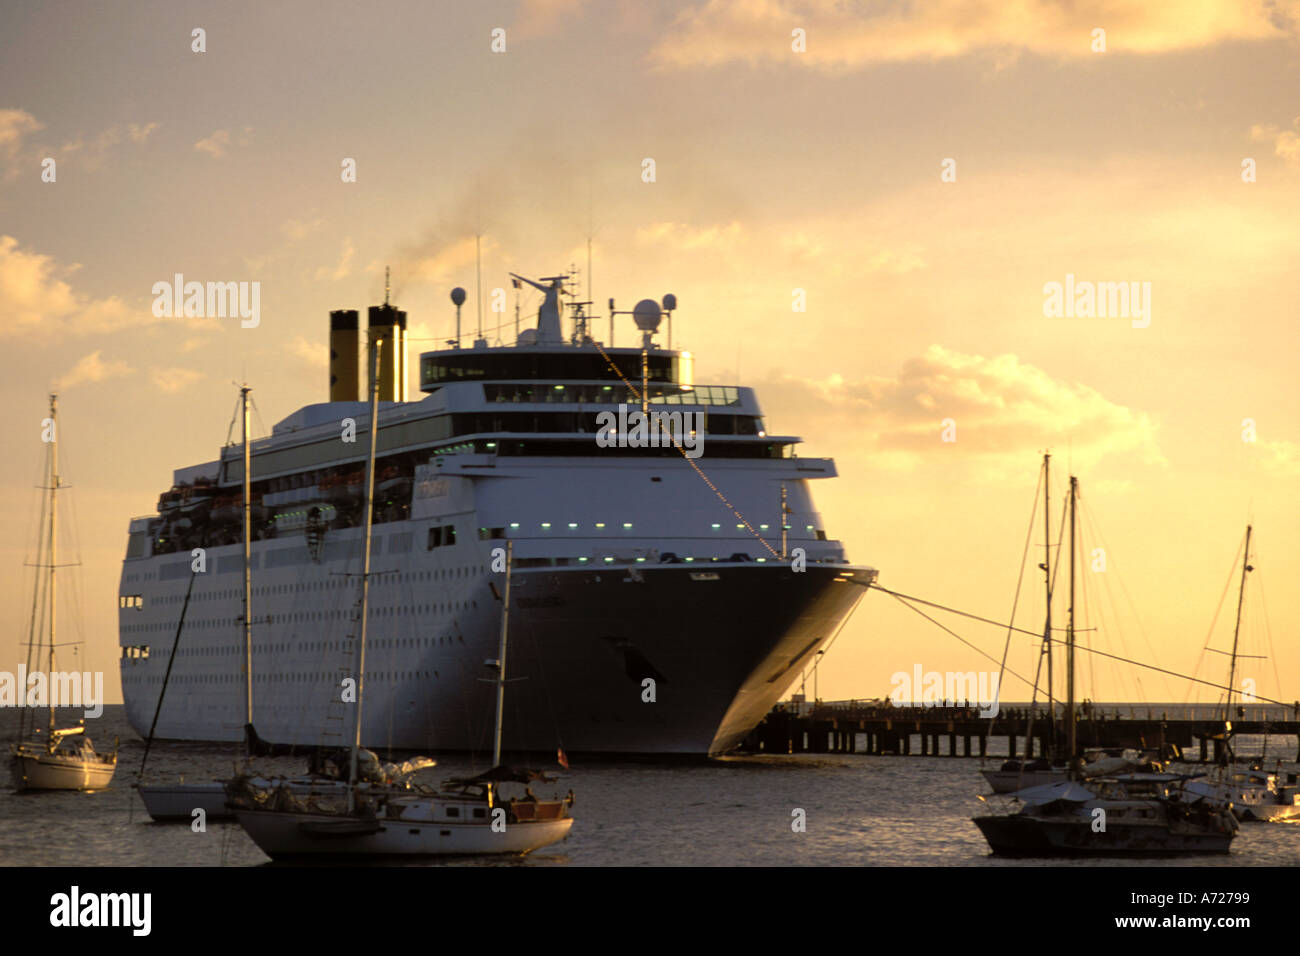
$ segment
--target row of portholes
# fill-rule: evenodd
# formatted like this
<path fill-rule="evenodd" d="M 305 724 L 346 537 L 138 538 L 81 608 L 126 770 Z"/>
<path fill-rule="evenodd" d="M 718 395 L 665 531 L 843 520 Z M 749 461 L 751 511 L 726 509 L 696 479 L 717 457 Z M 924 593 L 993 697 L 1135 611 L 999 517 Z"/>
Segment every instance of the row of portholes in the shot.
<path fill-rule="evenodd" d="M 303 672 L 288 674 L 263 674 L 254 676 L 254 683 L 332 683 L 338 681 L 338 677 L 323 673 L 316 674 Z M 187 685 L 206 685 L 243 683 L 242 674 L 213 674 L 211 675 L 173 675 L 171 682 Z M 436 671 L 402 671 L 366 672 L 366 680 L 391 680 L 423 678 L 440 678 L 440 673 Z M 156 684 L 161 682 L 161 677 L 142 678 L 142 682 Z"/>
<path fill-rule="evenodd" d="M 369 642 L 372 648 L 387 648 L 391 649 L 442 646 L 450 645 L 453 641 L 451 635 L 435 638 L 414 638 L 410 637 L 392 638 L 382 638 Z M 273 644 L 270 648 L 254 646 L 255 660 L 258 655 L 268 653 L 288 653 L 293 650 L 304 651 L 337 651 L 344 650 L 342 641 L 314 641 L 292 646 L 286 643 Z M 207 657 L 242 655 L 243 648 L 238 645 L 197 648 L 183 648 L 178 651 L 178 657 Z M 456 635 L 458 643 L 464 644 L 463 636 Z"/>
<path fill-rule="evenodd" d="M 417 581 L 437 581 L 468 578 L 474 569 L 468 566 L 458 566 L 453 568 L 392 574 L 379 572 L 373 574 L 372 587 L 386 586 Z M 251 588 L 254 596 L 321 591 L 342 588 L 355 588 L 355 583 L 349 580 L 357 575 L 340 575 L 337 581 L 322 581 L 302 582 L 290 585 L 262 585 Z M 190 602 L 232 599 L 242 597 L 243 589 L 222 589 L 216 591 L 204 592 L 191 596 Z M 161 597 L 158 602 L 164 604 L 184 603 L 185 594 L 175 594 Z"/>
<path fill-rule="evenodd" d="M 447 602 L 414 606 L 404 605 L 371 608 L 371 618 L 410 616 L 420 614 L 444 614 L 477 609 L 477 600 L 466 602 Z M 331 619 L 350 618 L 354 615 L 351 609 L 342 610 L 307 612 L 298 612 L 277 616 L 293 623 L 313 623 Z M 150 633 L 175 630 L 175 625 L 169 622 L 159 622 L 152 624 L 126 625 L 121 629 L 126 633 Z M 239 617 L 191 621 L 189 625 L 199 629 L 219 627 L 233 627 L 241 621 Z M 270 623 L 276 623 L 273 615 Z"/>

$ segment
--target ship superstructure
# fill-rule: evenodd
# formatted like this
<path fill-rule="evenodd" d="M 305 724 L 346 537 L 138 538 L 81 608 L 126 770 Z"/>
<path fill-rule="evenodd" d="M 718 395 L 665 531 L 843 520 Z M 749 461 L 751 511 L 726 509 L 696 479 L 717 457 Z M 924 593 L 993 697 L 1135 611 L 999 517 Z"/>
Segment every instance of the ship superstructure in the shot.
<path fill-rule="evenodd" d="M 751 388 L 693 384 L 688 353 L 657 346 L 660 306 L 646 299 L 633 310 L 643 347 L 616 348 L 594 340 L 581 302 L 572 307 L 573 334 L 561 333 L 565 276 L 533 283 L 545 293 L 536 325 L 510 346 L 490 347 L 483 338 L 419 355 L 420 401 L 380 404 L 363 741 L 367 747 L 455 752 L 489 748 L 494 697 L 485 664 L 496 654 L 504 543 L 513 542 L 511 689 L 504 734 L 520 751 L 661 754 L 715 754 L 735 746 L 774 704 L 857 605 L 875 571 L 850 565 L 813 506 L 809 481 L 836 475 L 832 460 L 795 457 L 798 437 L 769 435 Z M 251 445 L 253 716 L 260 736 L 279 744 L 337 744 L 348 725 L 340 688 L 352 672 L 363 527 L 368 410 L 358 399 L 358 313 L 331 313 L 331 399 L 296 411 Z M 147 732 L 184 607 L 184 623 L 157 738 L 236 741 L 243 734 L 242 445 L 228 445 L 215 460 L 178 470 L 155 515 L 132 519 L 119 599 L 122 685 L 129 719 L 138 732 Z M 620 407 L 703 414 L 702 455 L 688 458 L 678 445 L 597 442 L 603 422 Z M 391 344 L 406 315 L 386 304 L 370 310 L 370 326 Z M 380 390 L 404 398 L 405 359 L 397 346 Z"/>

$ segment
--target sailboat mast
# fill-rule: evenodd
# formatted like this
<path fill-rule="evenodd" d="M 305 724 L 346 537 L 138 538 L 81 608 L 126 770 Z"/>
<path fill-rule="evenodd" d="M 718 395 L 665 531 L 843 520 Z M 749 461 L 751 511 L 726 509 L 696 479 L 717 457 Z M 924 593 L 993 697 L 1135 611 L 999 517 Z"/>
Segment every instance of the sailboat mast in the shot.
<path fill-rule="evenodd" d="M 371 545 L 377 440 L 382 338 L 376 338 L 372 344 L 374 373 L 372 379 L 370 442 L 367 471 L 365 523 L 359 638 L 357 657 L 357 679 L 354 736 L 349 777 L 349 809 L 355 805 L 355 785 L 357 781 L 359 757 L 362 735 L 362 711 L 368 606 L 368 593 L 371 558 Z"/>
<path fill-rule="evenodd" d="M 240 389 L 242 421 L 242 484 L 243 506 L 242 510 L 243 536 L 243 633 L 245 657 L 245 686 L 246 724 L 252 727 L 253 721 L 251 617 L 251 465 L 249 429 L 249 414 L 248 395 L 251 388 L 244 386 Z M 251 747 L 251 733 L 247 737 Z"/>
<path fill-rule="evenodd" d="M 1047 658 L 1047 690 L 1049 721 L 1049 732 L 1051 736 L 1053 749 L 1055 749 L 1055 726 L 1052 639 L 1051 596 L 1052 592 L 1050 522 L 1050 454 L 1045 454 L 1043 463 L 1044 475 L 1044 508 L 1045 560 L 1043 566 L 1045 577 L 1046 618 L 1045 622 L 1044 639 Z"/>
<path fill-rule="evenodd" d="M 503 606 L 498 658 L 499 664 L 497 686 L 493 760 L 492 767 L 500 766 L 506 672 L 506 665 L 508 626 L 508 618 L 512 564 L 512 541 L 506 540 L 506 578 L 504 587 Z"/>
<path fill-rule="evenodd" d="M 57 394 L 50 394 L 51 437 L 50 450 L 50 518 L 48 551 L 49 557 L 49 576 L 48 583 L 50 610 L 50 622 L 49 626 L 50 644 L 49 660 L 50 666 L 49 680 L 53 682 L 56 669 L 55 657 L 57 604 L 56 597 L 57 541 L 57 494 L 60 482 L 58 468 L 58 451 Z M 49 729 L 50 733 L 48 744 L 53 747 L 56 718 L 55 713 L 55 694 L 50 695 Z"/>
<path fill-rule="evenodd" d="M 1069 558 L 1070 580 L 1070 592 L 1067 633 L 1067 761 L 1073 762 L 1076 755 L 1075 685 L 1075 574 L 1077 478 L 1070 475 L 1070 554 Z"/>
<path fill-rule="evenodd" d="M 1238 644 L 1244 594 L 1247 573 L 1253 569 L 1250 565 L 1250 545 L 1252 534 L 1252 526 L 1248 525 L 1246 531 L 1242 573 L 1239 590 L 1239 595 L 1234 632 L 1230 670 L 1224 714 L 1225 728 L 1225 735 L 1230 728 L 1231 701 L 1235 679 L 1235 668 L 1238 651 Z"/>

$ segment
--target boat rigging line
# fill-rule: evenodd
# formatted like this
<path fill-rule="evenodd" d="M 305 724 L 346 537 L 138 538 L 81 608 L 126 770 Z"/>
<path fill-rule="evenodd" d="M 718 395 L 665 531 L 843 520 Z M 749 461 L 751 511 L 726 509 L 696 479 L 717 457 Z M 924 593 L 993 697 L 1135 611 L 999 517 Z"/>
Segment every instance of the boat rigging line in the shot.
<path fill-rule="evenodd" d="M 674 446 L 686 462 L 732 513 L 757 540 L 778 560 L 784 560 L 785 556 L 778 553 L 766 539 L 761 536 L 748 520 L 726 497 L 691 458 L 687 456 L 677 437 L 670 434 Z M 598 350 L 609 366 L 618 376 L 636 399 L 644 404 L 640 391 L 627 380 L 622 371 L 610 358 L 598 341 L 592 340 L 592 344 Z M 783 514 L 782 519 L 783 525 L 785 518 Z"/>
<path fill-rule="evenodd" d="M 845 582 L 891 595 L 910 607 L 912 602 L 948 612 L 980 622 L 1000 627 L 1043 640 L 1043 635 L 1033 631 L 996 621 L 954 608 L 891 590 L 876 583 L 868 583 L 849 579 Z M 1151 664 L 1107 652 L 1096 648 L 1076 646 L 1076 650 L 1082 649 L 1092 654 L 1190 681 L 1220 690 L 1231 690 L 1229 686 L 1187 675 Z M 913 606 L 915 611 L 990 660 L 997 660 Z M 1270 698 L 1255 693 L 1256 701 L 1290 707 L 1291 703 Z M 1053 644 L 1067 645 L 1066 641 L 1056 638 L 1049 638 Z M 1027 683 L 1026 679 L 1012 671 L 1007 672 Z"/>

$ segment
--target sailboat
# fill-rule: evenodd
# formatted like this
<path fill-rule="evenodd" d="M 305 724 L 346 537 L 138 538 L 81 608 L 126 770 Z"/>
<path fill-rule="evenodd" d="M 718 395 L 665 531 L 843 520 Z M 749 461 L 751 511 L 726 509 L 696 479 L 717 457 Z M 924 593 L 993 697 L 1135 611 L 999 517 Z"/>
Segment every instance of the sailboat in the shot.
<path fill-rule="evenodd" d="M 12 782 L 17 790 L 94 790 L 106 788 L 113 778 L 117 761 L 117 748 L 110 754 L 99 754 L 84 731 L 84 721 L 75 727 L 57 729 L 55 709 L 56 639 L 57 495 L 62 486 L 58 468 L 58 446 L 57 395 L 51 393 L 47 458 L 48 524 L 46 551 L 48 562 L 37 566 L 48 571 L 45 596 L 48 614 L 50 706 L 48 728 L 43 738 L 39 728 L 34 727 L 31 738 L 23 740 L 23 721 L 20 716 L 19 742 L 10 746 Z M 38 571 L 34 609 L 40 594 L 41 583 Z M 34 638 L 37 619 L 34 615 L 32 625 Z"/>
<path fill-rule="evenodd" d="M 996 794 L 1007 794 L 1033 787 L 1042 787 L 1066 782 L 1069 778 L 1069 766 L 1056 752 L 1057 735 L 1052 664 L 1052 594 L 1053 584 L 1051 554 L 1050 502 L 1050 454 L 1044 454 L 1042 468 L 1045 547 L 1044 562 L 1038 566 L 1045 573 L 1046 593 L 1046 615 L 1043 650 L 1047 663 L 1048 719 L 1052 722 L 1051 745 L 1048 756 L 1036 759 L 1008 759 L 996 770 L 984 770 L 980 772 Z M 1090 751 L 1084 755 L 1085 761 L 1079 769 L 1080 776 L 1087 778 L 1135 771 L 1157 773 L 1166 769 L 1155 752 L 1122 752 Z M 1033 740 L 1031 718 L 1029 741 Z"/>
<path fill-rule="evenodd" d="M 196 810 L 202 810 L 207 820 L 232 819 L 233 815 L 227 810 L 225 784 L 219 780 L 186 783 L 183 779 L 175 784 L 137 784 L 137 789 L 151 818 L 157 822 L 190 821 Z M 251 632 L 251 581 L 250 460 L 248 386 L 240 386 L 241 403 L 243 478 L 242 493 L 243 591 L 244 685 L 246 720 L 245 741 L 250 752 L 255 739 L 251 733 L 252 717 Z M 167 689 L 167 679 L 164 678 L 138 776 L 142 778 Z M 189 601 L 188 592 L 172 650 L 174 660 Z M 191 574 L 191 589 L 195 577 Z"/>
<path fill-rule="evenodd" d="M 1185 791 L 1189 778 L 1171 774 L 1135 774 L 1096 777 L 1082 784 L 1077 751 L 1074 687 L 1076 548 L 1078 481 L 1069 477 L 1070 587 L 1066 645 L 1067 661 L 1066 739 L 1067 779 L 1015 793 L 1023 807 L 1014 813 L 981 815 L 973 818 L 994 854 L 1015 857 L 1046 856 L 1171 856 L 1228 852 L 1239 825 L 1229 810 L 1201 800 L 1186 800 Z"/>
<path fill-rule="evenodd" d="M 241 616 L 244 654 L 243 683 L 245 711 L 244 748 L 246 757 L 268 754 L 275 748 L 258 737 L 253 721 L 251 602 L 251 462 L 249 424 L 249 387 L 241 386 L 240 393 L 242 429 L 243 605 Z M 234 820 L 234 814 L 228 805 L 226 781 L 219 780 L 138 785 L 137 789 L 151 818 L 157 822 L 192 821 L 196 810 L 202 810 L 206 820 Z M 295 794 L 306 795 L 342 785 L 338 768 L 341 762 L 329 759 L 335 754 L 317 752 L 312 758 L 308 773 L 278 782 Z M 435 765 L 435 761 L 426 757 L 415 758 L 400 765 L 382 764 L 368 750 L 364 755 L 364 777 L 379 782 L 401 785 L 416 771 Z M 142 777 L 166 691 L 166 677 L 158 700 L 140 771 Z M 266 780 L 250 773 L 245 775 L 247 780 Z M 174 657 L 180 637 L 171 649 Z M 180 621 L 184 625 L 184 607 Z"/>
<path fill-rule="evenodd" d="M 1247 770 L 1229 769 L 1233 763 L 1231 711 L 1238 653 L 1241 622 L 1247 574 L 1255 569 L 1249 560 L 1253 526 L 1247 525 L 1240 586 L 1223 719 L 1221 765 L 1215 779 L 1190 782 L 1186 788 L 1188 799 L 1204 800 L 1216 806 L 1230 808 L 1241 821 L 1274 822 L 1300 819 L 1300 791 L 1295 787 L 1280 786 L 1277 774 L 1254 768 Z"/>
<path fill-rule="evenodd" d="M 447 781 L 439 791 L 423 787 L 393 787 L 380 780 L 363 780 L 361 736 L 372 534 L 382 338 L 374 342 L 369 456 L 367 466 L 365 524 L 353 738 L 346 785 L 307 795 L 297 794 L 282 782 L 239 777 L 227 784 L 228 800 L 241 826 L 253 841 L 273 859 L 307 856 L 363 857 L 501 853 L 523 854 L 565 839 L 572 825 L 572 793 L 564 800 L 538 800 L 528 788 L 523 799 L 501 800 L 500 786 L 505 783 L 553 782 L 549 777 L 534 771 L 502 767 L 501 758 L 512 553 L 509 540 L 506 547 L 506 573 L 498 658 L 484 663 L 496 673 L 497 696 L 493 766 L 477 777 Z"/>

